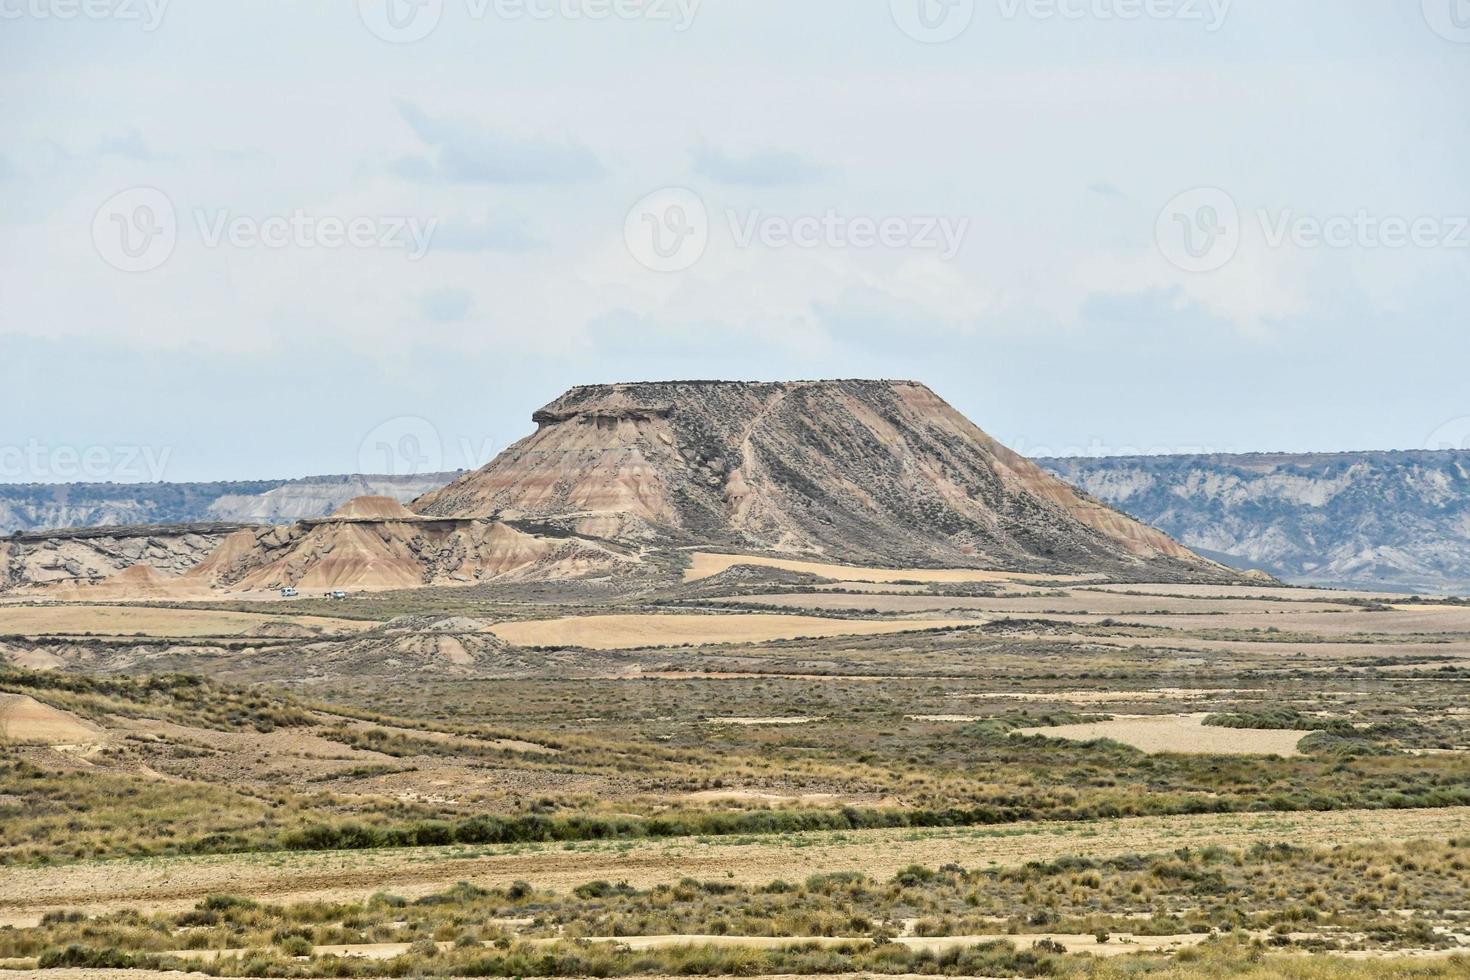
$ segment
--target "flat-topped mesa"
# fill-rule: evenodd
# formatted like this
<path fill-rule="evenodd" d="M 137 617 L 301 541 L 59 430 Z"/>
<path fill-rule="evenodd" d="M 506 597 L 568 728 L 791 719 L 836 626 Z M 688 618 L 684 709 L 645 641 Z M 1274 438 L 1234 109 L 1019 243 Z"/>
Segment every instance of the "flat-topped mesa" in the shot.
<path fill-rule="evenodd" d="M 992 439 L 927 387 L 912 381 L 836 380 L 781 382 L 679 381 L 579 386 L 534 413 L 538 429 L 483 468 L 415 501 L 411 509 L 428 516 L 528 518 L 560 524 L 566 531 L 633 545 L 701 546 L 808 556 L 859 564 L 922 567 L 956 566 L 1059 573 L 1081 571 L 1229 579 L 1232 573 L 1191 553 L 1172 539 L 1082 495 Z"/>

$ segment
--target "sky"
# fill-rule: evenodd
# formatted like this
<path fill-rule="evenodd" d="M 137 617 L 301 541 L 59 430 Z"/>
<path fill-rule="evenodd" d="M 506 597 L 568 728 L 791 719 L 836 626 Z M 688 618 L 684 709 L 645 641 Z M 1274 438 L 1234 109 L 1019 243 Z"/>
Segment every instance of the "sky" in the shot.
<path fill-rule="evenodd" d="M 1028 455 L 1469 448 L 1470 132 L 1470 0 L 447 0 L 254 0 L 247 4 L 144 0 L 0 0 L 0 482 L 254 479 L 346 472 L 410 472 L 480 466 L 533 428 L 529 414 L 574 384 L 684 378 L 900 377 L 924 381 L 994 436 Z"/>

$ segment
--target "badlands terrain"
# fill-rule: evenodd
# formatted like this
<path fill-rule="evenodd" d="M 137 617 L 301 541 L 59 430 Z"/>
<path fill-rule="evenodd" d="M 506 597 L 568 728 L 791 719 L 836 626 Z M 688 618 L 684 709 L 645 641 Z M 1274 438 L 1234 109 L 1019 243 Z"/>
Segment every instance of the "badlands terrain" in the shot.
<path fill-rule="evenodd" d="M 1447 597 L 1295 588 L 1219 565 L 1065 484 L 1000 446 L 920 384 L 833 383 L 604 385 L 572 390 L 535 414 L 536 432 L 483 469 L 406 503 L 383 493 L 350 500 L 326 518 L 94 537 L 32 535 L 10 543 L 0 626 L 0 965 L 59 978 L 181 970 L 219 976 L 534 976 L 803 975 L 1452 977 L 1470 972 L 1470 603 Z"/>
<path fill-rule="evenodd" d="M 1185 544 L 1240 567 L 1258 568 L 1297 584 L 1418 592 L 1470 592 L 1470 450 L 1445 449 L 1404 452 L 1208 455 L 1052 459 L 1039 461 L 1045 468 L 1134 517 L 1165 530 Z"/>
<path fill-rule="evenodd" d="M 1410 452 L 1363 452 L 1323 454 L 1159 455 L 1140 457 L 1073 457 L 1036 460 L 1045 469 L 1141 522 L 1160 528 L 1191 549 L 1239 569 L 1260 569 L 1292 584 L 1405 592 L 1470 592 L 1470 452 L 1456 448 Z M 355 496 L 386 495 L 406 504 L 457 479 L 457 472 L 407 476 L 336 476 L 236 483 L 0 485 L 0 534 L 19 534 L 32 542 L 58 540 L 57 529 L 78 531 L 72 542 L 112 538 L 100 547 L 70 545 L 49 559 L 56 577 L 113 564 L 104 551 L 143 545 L 165 525 L 177 525 L 165 534 L 191 534 L 214 541 L 221 525 L 268 524 L 326 517 Z"/>

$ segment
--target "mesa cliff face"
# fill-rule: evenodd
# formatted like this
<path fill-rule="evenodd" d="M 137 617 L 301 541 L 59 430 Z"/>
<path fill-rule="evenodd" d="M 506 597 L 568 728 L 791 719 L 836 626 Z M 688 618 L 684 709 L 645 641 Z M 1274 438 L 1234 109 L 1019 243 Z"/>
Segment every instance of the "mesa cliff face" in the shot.
<path fill-rule="evenodd" d="M 959 566 L 1047 572 L 1095 572 L 1229 578 L 1231 574 L 1160 533 L 1077 492 L 990 438 L 924 385 L 902 381 L 676 382 L 576 387 L 532 416 L 539 429 L 485 467 L 413 502 L 412 509 L 427 516 L 545 521 L 564 532 L 632 544 L 710 546 L 811 556 L 842 562 L 920 567 Z"/>

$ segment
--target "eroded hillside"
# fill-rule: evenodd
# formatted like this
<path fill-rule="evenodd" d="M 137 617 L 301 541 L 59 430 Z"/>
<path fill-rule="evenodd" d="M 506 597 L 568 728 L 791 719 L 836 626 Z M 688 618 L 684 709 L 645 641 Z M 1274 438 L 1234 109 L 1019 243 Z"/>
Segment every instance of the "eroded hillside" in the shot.
<path fill-rule="evenodd" d="M 913 382 L 831 381 L 774 383 L 680 382 L 576 387 L 532 416 L 540 428 L 487 466 L 417 501 L 412 508 L 429 516 L 527 518 L 554 522 L 568 532 L 629 542 L 716 546 L 824 557 L 853 563 L 929 567 L 952 565 L 1056 572 L 1082 570 L 1124 574 L 1152 564 L 1174 576 L 1229 576 L 1164 535 L 1082 495 L 996 442 L 926 387 Z"/>

